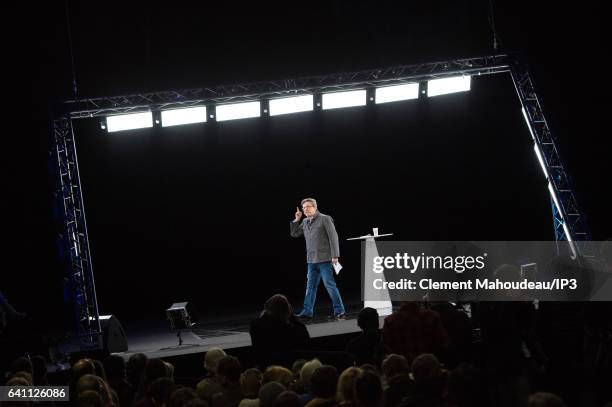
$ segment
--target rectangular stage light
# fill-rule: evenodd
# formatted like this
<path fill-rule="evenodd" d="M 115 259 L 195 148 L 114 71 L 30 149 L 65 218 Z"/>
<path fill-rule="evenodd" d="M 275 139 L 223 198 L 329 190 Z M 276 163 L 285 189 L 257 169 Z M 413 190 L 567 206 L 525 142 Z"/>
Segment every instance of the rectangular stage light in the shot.
<path fill-rule="evenodd" d="M 408 83 L 408 84 L 380 87 L 375 89 L 375 104 L 406 100 L 415 99 L 419 97 L 419 83 Z"/>
<path fill-rule="evenodd" d="M 313 95 L 305 95 L 301 96 L 289 97 L 284 98 L 272 99 L 269 102 L 269 112 L 270 116 L 280 115 L 294 113 L 309 111 L 313 111 L 313 102 L 314 100 Z"/>
<path fill-rule="evenodd" d="M 561 211 L 561 207 L 556 194 L 552 185 L 549 180 L 548 185 L 548 189 L 550 194 L 553 199 L 554 203 L 555 204 L 560 217 L 563 219 L 564 219 L 563 214 Z"/>
<path fill-rule="evenodd" d="M 206 106 L 197 106 L 199 107 L 184 108 L 165 110 L 161 111 L 161 121 L 162 127 L 166 127 L 178 125 L 207 122 L 207 113 Z"/>
<path fill-rule="evenodd" d="M 366 90 L 354 90 L 356 91 L 337 92 L 331 93 L 327 93 L 322 95 L 322 109 L 331 109 L 348 107 L 361 106 L 365 106 L 367 98 L 366 94 Z"/>
<path fill-rule="evenodd" d="M 522 113 L 525 120 L 528 128 L 533 140 L 535 141 L 535 136 L 533 132 L 532 128 L 528 119 L 527 114 L 523 106 L 522 109 Z"/>
<path fill-rule="evenodd" d="M 456 77 L 428 80 L 427 91 L 428 97 L 430 97 L 447 94 L 459 92 L 469 91 L 471 87 L 471 76 L 459 76 L 461 77 Z"/>
<path fill-rule="evenodd" d="M 254 102 L 249 102 L 221 105 L 216 106 L 216 120 L 221 121 L 259 117 L 261 113 L 260 110 L 261 109 L 259 100 Z"/>
<path fill-rule="evenodd" d="M 548 174 L 543 157 L 541 151 L 538 147 L 537 144 L 534 144 L 534 150 L 538 158 L 538 160 L 540 164 L 546 178 L 547 180 L 548 178 Z"/>
<path fill-rule="evenodd" d="M 106 119 L 108 132 L 113 132 L 153 127 L 153 118 L 151 112 L 146 112 L 142 113 L 136 113 L 112 116 L 108 116 Z"/>

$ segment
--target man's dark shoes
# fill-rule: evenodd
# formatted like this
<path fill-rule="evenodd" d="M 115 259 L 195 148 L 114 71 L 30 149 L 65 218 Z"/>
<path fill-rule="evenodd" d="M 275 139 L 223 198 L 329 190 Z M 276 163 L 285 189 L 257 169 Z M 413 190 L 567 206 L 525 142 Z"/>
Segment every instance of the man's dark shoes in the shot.
<path fill-rule="evenodd" d="M 297 317 L 297 319 L 303 323 L 311 323 L 313 320 L 313 316 L 303 315 L 305 314 L 299 314 L 295 316 Z"/>

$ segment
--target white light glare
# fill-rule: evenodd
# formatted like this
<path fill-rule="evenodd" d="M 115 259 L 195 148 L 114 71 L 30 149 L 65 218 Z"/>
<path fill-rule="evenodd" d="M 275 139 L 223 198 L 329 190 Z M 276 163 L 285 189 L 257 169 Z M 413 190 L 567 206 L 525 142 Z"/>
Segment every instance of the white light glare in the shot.
<path fill-rule="evenodd" d="M 165 110 L 161 112 L 161 117 L 162 127 L 166 127 L 178 125 L 206 122 L 207 118 L 206 106 L 198 106 L 198 107 L 174 109 L 170 110 Z"/>
<path fill-rule="evenodd" d="M 381 87 L 375 89 L 375 96 L 376 104 L 383 103 L 405 100 L 417 99 L 419 95 L 419 83 L 410 83 L 406 84 L 391 86 Z"/>
<path fill-rule="evenodd" d="M 221 121 L 259 117 L 261 113 L 260 110 L 261 109 L 259 100 L 254 102 L 250 102 L 221 105 L 216 106 L 216 117 L 217 121 Z"/>
<path fill-rule="evenodd" d="M 570 247 L 575 257 L 575 250 L 572 244 L 571 245 L 572 239 L 569 230 L 569 229 L 567 226 L 566 222 L 563 222 L 562 226 L 566 236 L 567 241 L 570 242 Z"/>
<path fill-rule="evenodd" d="M 366 90 L 357 90 L 355 91 L 339 92 L 331 93 L 327 93 L 322 95 L 322 109 L 329 109 L 349 107 L 358 106 L 366 106 Z"/>
<path fill-rule="evenodd" d="M 285 98 L 273 99 L 269 101 L 269 111 L 270 116 L 302 112 L 313 110 L 313 102 L 314 100 L 313 95 L 302 95 L 304 96 L 287 97 Z"/>
<path fill-rule="evenodd" d="M 532 137 L 532 138 L 535 142 L 535 136 L 533 132 L 532 128 L 528 119 L 527 114 L 523 106 L 522 108 L 522 112 L 528 128 Z"/>
<path fill-rule="evenodd" d="M 538 147 L 537 144 L 534 144 L 534 150 L 538 158 L 538 160 L 544 173 L 546 179 L 548 179 L 548 174 L 544 161 L 541 151 Z"/>
<path fill-rule="evenodd" d="M 429 80 L 427 87 L 428 97 L 430 97 L 447 94 L 459 92 L 469 91 L 471 87 L 471 76 L 461 76 L 459 77 L 455 77 L 439 79 Z"/>
<path fill-rule="evenodd" d="M 106 117 L 108 132 L 113 132 L 153 127 L 153 118 L 151 112 L 145 112 L 143 113 L 138 113 L 110 116 Z"/>
<path fill-rule="evenodd" d="M 561 210 L 561 206 L 560 205 L 556 194 L 552 185 L 549 180 L 548 186 L 549 192 L 555 204 L 560 217 L 563 219 L 563 214 Z"/>

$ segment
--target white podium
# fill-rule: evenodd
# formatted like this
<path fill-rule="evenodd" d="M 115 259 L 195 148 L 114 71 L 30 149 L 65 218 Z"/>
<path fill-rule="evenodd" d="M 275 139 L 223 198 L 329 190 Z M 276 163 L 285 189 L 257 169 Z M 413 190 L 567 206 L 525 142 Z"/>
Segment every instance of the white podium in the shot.
<path fill-rule="evenodd" d="M 376 309 L 380 317 L 392 314 L 392 303 L 389 295 L 388 290 L 376 290 L 372 287 L 366 284 L 364 288 L 364 307 L 370 307 Z M 365 273 L 373 273 L 374 257 L 378 257 L 378 251 L 376 246 L 375 239 L 393 235 L 392 233 L 384 234 L 378 234 L 378 228 L 373 228 L 373 234 L 366 235 L 347 239 L 348 240 L 365 240 Z M 380 277 L 384 280 L 384 274 L 380 273 Z"/>

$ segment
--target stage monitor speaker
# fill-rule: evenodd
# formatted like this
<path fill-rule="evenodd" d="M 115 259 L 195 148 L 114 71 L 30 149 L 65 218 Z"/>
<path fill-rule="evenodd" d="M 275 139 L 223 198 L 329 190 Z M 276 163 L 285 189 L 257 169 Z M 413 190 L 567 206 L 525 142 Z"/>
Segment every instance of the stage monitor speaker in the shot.
<path fill-rule="evenodd" d="M 99 317 L 103 335 L 103 350 L 109 353 L 126 352 L 128 349 L 128 344 L 126 335 L 124 330 L 118 319 L 113 315 L 102 315 Z"/>
<path fill-rule="evenodd" d="M 192 321 L 197 321 L 197 317 L 195 313 L 194 307 L 188 302 L 181 302 L 177 303 L 173 303 L 170 308 L 166 309 L 166 315 L 168 320 L 170 324 L 170 330 L 175 331 L 173 330 L 190 329 L 195 323 Z"/>

